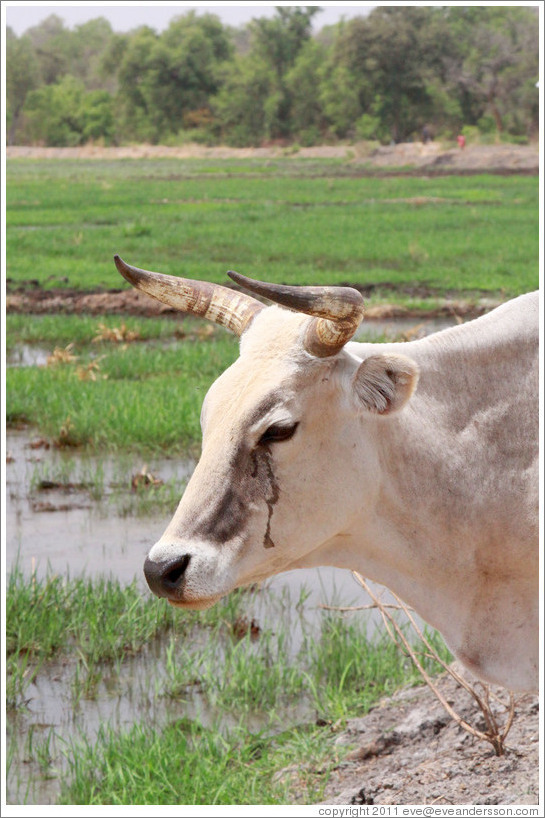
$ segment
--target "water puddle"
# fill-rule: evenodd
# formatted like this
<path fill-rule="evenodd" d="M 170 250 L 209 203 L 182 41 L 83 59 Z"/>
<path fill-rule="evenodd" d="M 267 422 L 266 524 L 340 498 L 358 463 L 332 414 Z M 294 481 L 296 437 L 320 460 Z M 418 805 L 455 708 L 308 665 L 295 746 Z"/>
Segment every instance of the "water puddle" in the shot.
<path fill-rule="evenodd" d="M 51 350 L 36 345 L 26 344 L 19 344 L 6 351 L 6 365 L 19 367 L 24 366 L 46 366 L 48 357 L 51 355 Z"/>
<path fill-rule="evenodd" d="M 419 318 L 364 319 L 354 336 L 354 340 L 365 341 L 385 340 L 389 342 L 398 341 L 416 340 L 455 325 L 459 322 L 453 317 Z"/>
<path fill-rule="evenodd" d="M 41 673 L 25 692 L 26 708 L 7 713 L 7 742 L 9 747 L 7 769 L 7 804 L 55 804 L 58 798 L 61 780 L 70 772 L 67 757 L 74 747 L 93 745 L 103 728 L 117 732 L 130 729 L 133 724 L 142 720 L 157 727 L 179 720 L 197 721 L 204 727 L 227 731 L 240 723 L 241 714 L 209 705 L 207 698 L 198 686 L 190 685 L 180 694 L 169 696 L 168 651 L 185 637 L 166 635 L 156 638 L 138 654 L 124 658 L 121 673 L 116 667 L 106 666 L 100 669 L 100 679 L 90 696 L 78 693 L 74 662 L 48 663 L 47 672 Z M 294 724 L 312 720 L 314 711 L 303 699 L 286 711 L 286 723 Z M 258 732 L 269 727 L 266 712 L 244 713 L 244 725 L 250 731 Z M 194 650 L 204 649 L 206 634 L 197 633 L 189 639 Z M 285 609 L 281 616 L 289 616 Z"/>
<path fill-rule="evenodd" d="M 76 576 L 82 574 L 112 576 L 126 583 L 141 577 L 143 561 L 151 544 L 159 538 L 168 520 L 169 512 L 164 510 L 157 514 L 131 515 L 131 507 L 137 504 L 131 483 L 145 472 L 165 483 L 174 482 L 172 514 L 195 462 L 155 458 L 146 463 L 139 459 L 125 457 L 116 459 L 82 455 L 46 447 L 48 443 L 24 431 L 10 431 L 6 436 L 6 565 L 8 573 L 17 561 L 24 573 L 35 571 L 41 576 L 48 571 Z"/>

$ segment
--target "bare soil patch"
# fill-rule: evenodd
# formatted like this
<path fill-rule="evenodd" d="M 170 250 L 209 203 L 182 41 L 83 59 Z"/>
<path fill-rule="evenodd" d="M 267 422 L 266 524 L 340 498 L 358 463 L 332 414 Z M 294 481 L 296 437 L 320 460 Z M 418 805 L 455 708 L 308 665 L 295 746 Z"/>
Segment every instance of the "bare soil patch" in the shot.
<path fill-rule="evenodd" d="M 469 735 L 451 719 L 427 686 L 403 689 L 390 698 L 383 700 L 366 717 L 350 720 L 335 742 L 340 745 L 349 745 L 353 748 L 347 759 L 336 768 L 327 785 L 323 804 L 361 805 L 366 804 L 390 805 L 415 804 L 456 805 L 539 804 L 539 709 L 537 696 L 525 695 L 517 699 L 515 720 L 506 740 L 507 753 L 500 757 L 495 755 L 492 746 Z M 438 687 L 460 716 L 480 729 L 484 726 L 477 707 L 466 692 L 453 681 L 447 673 L 439 679 Z"/>
<path fill-rule="evenodd" d="M 507 173 L 537 173 L 539 168 L 539 155 L 538 144 L 524 145 L 501 144 L 495 145 L 468 145 L 465 149 L 446 147 L 437 141 L 426 144 L 416 142 L 372 148 L 366 143 L 357 143 L 353 145 L 327 145 L 302 148 L 275 145 L 251 148 L 209 147 L 193 143 L 177 147 L 144 144 L 119 147 L 102 147 L 94 144 L 70 148 L 23 146 L 9 146 L 6 150 L 7 158 L 92 159 L 194 158 L 207 159 L 267 159 L 287 157 L 314 159 L 343 159 L 351 161 L 355 171 L 362 171 L 364 166 L 371 171 L 395 171 L 402 167 L 412 166 L 417 173 L 467 173 L 484 172 Z"/>
<path fill-rule="evenodd" d="M 7 313 L 51 314 L 55 313 L 100 315 L 111 314 L 148 316 L 169 315 L 180 315 L 176 310 L 134 289 L 90 292 L 66 288 L 43 288 L 35 281 L 23 282 L 15 288 L 8 278 L 7 284 L 6 309 Z M 365 313 L 366 320 L 382 320 L 394 318 L 443 317 L 456 316 L 464 320 L 478 317 L 501 303 L 501 299 L 491 298 L 489 294 L 475 293 L 470 297 L 461 298 L 455 293 L 439 292 L 423 285 L 407 287 L 387 283 L 361 285 L 354 282 L 343 282 L 361 291 L 365 300 L 377 291 L 386 296 L 390 293 L 394 303 L 380 303 L 368 306 Z M 431 301 L 433 306 L 407 307 L 394 302 L 398 295 L 416 299 L 422 302 Z"/>

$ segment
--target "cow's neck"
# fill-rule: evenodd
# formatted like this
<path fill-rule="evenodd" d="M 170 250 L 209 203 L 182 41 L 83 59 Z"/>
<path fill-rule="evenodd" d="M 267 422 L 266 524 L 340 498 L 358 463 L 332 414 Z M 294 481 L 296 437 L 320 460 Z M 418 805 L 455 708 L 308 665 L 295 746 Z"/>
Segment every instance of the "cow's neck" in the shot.
<path fill-rule="evenodd" d="M 492 391 L 503 388 L 501 373 L 503 363 L 502 344 L 497 342 L 489 359 L 481 344 L 464 344 L 461 332 L 445 334 L 445 342 L 430 339 L 403 347 L 416 360 L 422 370 L 419 386 L 409 405 L 398 416 L 374 421 L 380 464 L 380 490 L 374 510 L 352 520 L 348 529 L 324 546 L 316 556 L 323 561 L 354 570 L 391 588 L 440 630 L 447 633 L 453 617 L 468 617 L 472 596 L 471 585 L 482 586 L 482 574 L 486 573 L 490 589 L 502 572 L 503 555 L 517 537 L 512 521 L 505 516 L 511 492 L 525 489 L 504 478 L 493 459 L 495 447 L 508 446 L 517 438 L 514 430 L 523 408 L 515 394 L 516 407 Z M 481 421 L 479 394 L 495 405 L 497 417 L 482 420 L 486 428 L 476 436 L 472 425 Z M 521 566 L 520 576 L 513 578 L 514 584 L 527 581 L 524 571 L 531 573 L 532 566 Z M 525 458 L 519 440 L 519 457 Z M 490 485 L 491 475 L 498 481 Z"/>

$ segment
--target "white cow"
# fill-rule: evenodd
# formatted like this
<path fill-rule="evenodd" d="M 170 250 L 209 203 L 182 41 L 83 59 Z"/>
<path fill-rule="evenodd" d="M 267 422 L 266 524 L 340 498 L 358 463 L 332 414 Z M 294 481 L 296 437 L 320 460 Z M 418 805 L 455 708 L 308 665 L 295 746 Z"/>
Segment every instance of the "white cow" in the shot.
<path fill-rule="evenodd" d="M 350 288 L 314 288 L 267 285 L 230 273 L 239 284 L 291 309 L 264 305 L 256 298 L 218 286 L 130 268 L 116 255 L 118 271 L 135 286 L 177 308 L 212 319 L 241 335 L 240 358 L 213 383 L 202 406 L 203 453 L 171 523 L 149 553 L 144 570 L 151 589 L 177 607 L 206 608 L 235 588 L 293 568 L 330 565 L 354 570 L 392 589 L 443 635 L 455 656 L 479 678 L 517 690 L 536 690 L 538 675 L 538 294 L 525 294 L 473 321 L 409 343 L 369 344 L 349 341 L 363 317 L 361 294 Z"/>

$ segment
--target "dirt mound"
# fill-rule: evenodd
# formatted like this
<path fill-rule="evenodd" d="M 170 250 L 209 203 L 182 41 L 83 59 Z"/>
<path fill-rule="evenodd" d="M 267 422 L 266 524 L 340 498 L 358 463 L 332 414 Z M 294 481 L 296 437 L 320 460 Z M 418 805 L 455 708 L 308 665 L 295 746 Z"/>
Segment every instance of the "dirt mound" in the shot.
<path fill-rule="evenodd" d="M 537 696 L 525 695 L 517 699 L 515 720 L 506 740 L 507 750 L 505 756 L 497 757 L 490 744 L 472 737 L 453 721 L 427 686 L 405 689 L 383 701 L 364 718 L 350 720 L 346 729 L 336 740 L 338 744 L 355 746 L 348 758 L 337 767 L 326 788 L 323 804 L 360 805 L 364 804 L 387 805 L 417 804 L 456 805 L 539 804 L 539 712 Z M 476 704 L 446 673 L 439 681 L 438 687 L 457 713 L 477 728 L 484 729 L 484 722 Z"/>
<path fill-rule="evenodd" d="M 9 146 L 6 150 L 7 158 L 101 159 L 188 158 L 214 159 L 275 158 L 288 157 L 307 158 L 338 158 L 350 160 L 356 165 L 364 164 L 370 168 L 383 169 L 410 166 L 429 172 L 501 172 L 537 173 L 539 166 L 538 144 L 526 145 L 501 144 L 497 145 L 468 145 L 465 149 L 447 148 L 437 142 L 426 143 L 414 142 L 370 149 L 368 143 L 357 143 L 353 145 L 327 145 L 302 148 L 274 145 L 252 148 L 209 147 L 193 143 L 177 147 L 144 144 L 119 147 L 101 147 L 97 145 L 88 145 L 70 148 L 19 146 Z"/>

